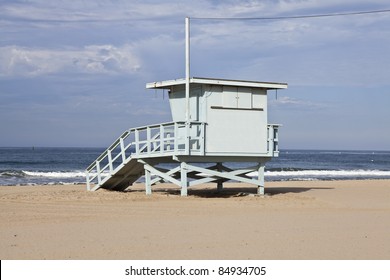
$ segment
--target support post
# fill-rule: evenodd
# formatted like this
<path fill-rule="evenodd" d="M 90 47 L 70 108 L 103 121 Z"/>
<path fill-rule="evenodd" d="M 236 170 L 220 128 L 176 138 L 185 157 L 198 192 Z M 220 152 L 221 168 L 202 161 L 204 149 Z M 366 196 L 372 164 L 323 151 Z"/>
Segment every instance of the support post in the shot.
<path fill-rule="evenodd" d="M 146 170 L 145 166 L 144 164 L 145 172 L 145 187 L 146 195 L 150 195 L 152 194 L 151 183 L 151 173 L 147 168 Z"/>
<path fill-rule="evenodd" d="M 181 196 L 187 196 L 188 194 L 188 186 L 187 169 L 187 165 L 185 162 L 181 162 L 180 167 L 181 186 Z"/>
<path fill-rule="evenodd" d="M 217 182 L 217 192 L 221 192 L 223 189 L 223 183 L 222 179 L 219 179 Z M 222 163 L 217 163 L 217 168 L 218 172 L 222 172 Z"/>
<path fill-rule="evenodd" d="M 265 193 L 264 188 L 264 175 L 265 165 L 262 161 L 259 165 L 258 170 L 258 179 L 259 183 L 258 187 L 257 192 L 258 195 L 262 195 L 262 197 Z"/>

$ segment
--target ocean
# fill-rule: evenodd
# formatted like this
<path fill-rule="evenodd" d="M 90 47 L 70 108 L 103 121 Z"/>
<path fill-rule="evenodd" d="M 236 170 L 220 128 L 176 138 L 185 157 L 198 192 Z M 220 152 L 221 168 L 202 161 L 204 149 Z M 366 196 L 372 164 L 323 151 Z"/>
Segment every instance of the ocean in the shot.
<path fill-rule="evenodd" d="M 381 179 L 390 179 L 390 151 L 340 151 L 318 150 L 281 150 L 278 158 L 274 158 L 266 164 L 265 181 L 312 180 Z M 81 184 L 85 184 L 85 168 L 103 152 L 105 148 L 36 148 L 0 148 L 0 186 L 13 185 L 22 185 Z M 237 167 L 244 164 L 240 163 L 229 163 L 228 165 Z"/>

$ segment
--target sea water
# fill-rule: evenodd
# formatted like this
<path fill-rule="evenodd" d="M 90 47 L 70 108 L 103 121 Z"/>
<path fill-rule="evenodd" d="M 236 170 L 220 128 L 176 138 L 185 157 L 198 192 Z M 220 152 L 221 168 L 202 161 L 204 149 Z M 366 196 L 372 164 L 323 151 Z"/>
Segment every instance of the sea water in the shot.
<path fill-rule="evenodd" d="M 25 185 L 48 184 L 77 184 L 85 183 L 85 169 L 106 149 L 102 148 L 48 148 L 36 147 L 34 148 L 0 148 L 0 185 Z"/>
<path fill-rule="evenodd" d="M 315 150 L 281 150 L 278 158 L 274 158 L 266 164 L 265 181 L 305 180 L 334 180 L 357 179 L 390 179 L 390 151 L 337 151 Z M 69 184 L 85 184 L 85 169 L 103 152 L 105 148 L 36 148 L 0 148 L 0 185 L 14 185 Z M 235 168 L 254 164 L 236 163 L 227 163 L 228 166 Z M 257 176 L 254 171 L 250 176 Z"/>

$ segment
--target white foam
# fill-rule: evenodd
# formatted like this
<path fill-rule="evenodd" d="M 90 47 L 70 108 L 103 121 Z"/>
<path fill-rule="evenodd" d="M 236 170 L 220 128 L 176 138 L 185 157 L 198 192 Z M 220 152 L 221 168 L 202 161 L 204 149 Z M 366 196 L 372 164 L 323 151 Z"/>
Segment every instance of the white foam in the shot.
<path fill-rule="evenodd" d="M 372 170 L 301 170 L 299 171 L 266 171 L 264 175 L 271 177 L 308 177 L 306 176 L 315 177 L 379 177 L 390 176 L 390 171 Z"/>
<path fill-rule="evenodd" d="M 62 172 L 43 172 L 27 171 L 23 171 L 23 173 L 29 176 L 38 177 L 57 178 L 69 178 L 80 177 L 84 177 L 86 176 L 84 172 L 80 171 Z"/>
<path fill-rule="evenodd" d="M 287 177 L 302 178 L 309 177 L 313 178 L 321 177 L 319 178 L 328 177 L 338 178 L 347 177 L 390 177 L 390 171 L 372 170 L 301 170 L 297 171 L 266 171 L 264 176 L 271 177 Z M 23 173 L 29 176 L 35 177 L 58 178 L 68 178 L 83 177 L 85 178 L 86 174 L 82 171 L 58 172 L 50 172 L 28 171 L 23 171 Z M 254 171 L 256 172 L 251 172 L 245 175 L 252 177 L 258 176 L 258 172 Z M 205 174 L 200 174 L 200 176 L 208 176 Z M 101 176 L 106 176 L 109 175 L 105 173 Z M 93 176 L 94 174 L 90 174 Z"/>

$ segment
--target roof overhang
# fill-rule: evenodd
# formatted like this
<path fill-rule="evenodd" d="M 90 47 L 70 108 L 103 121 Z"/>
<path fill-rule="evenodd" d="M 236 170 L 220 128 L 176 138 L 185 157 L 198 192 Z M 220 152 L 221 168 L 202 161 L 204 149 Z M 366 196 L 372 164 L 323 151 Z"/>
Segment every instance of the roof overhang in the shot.
<path fill-rule="evenodd" d="M 214 85 L 233 86 L 268 89 L 287 89 L 287 83 L 260 82 L 256 81 L 232 80 L 222 79 L 204 78 L 194 77 L 190 79 L 190 84 L 201 84 Z M 146 88 L 151 89 L 155 88 L 156 89 L 169 89 L 173 86 L 181 85 L 185 85 L 186 81 L 183 77 L 182 79 L 169 80 L 165 81 L 148 83 L 146 84 Z"/>

